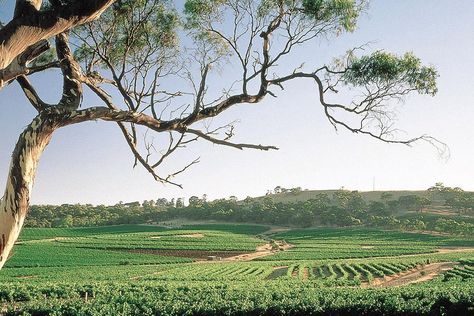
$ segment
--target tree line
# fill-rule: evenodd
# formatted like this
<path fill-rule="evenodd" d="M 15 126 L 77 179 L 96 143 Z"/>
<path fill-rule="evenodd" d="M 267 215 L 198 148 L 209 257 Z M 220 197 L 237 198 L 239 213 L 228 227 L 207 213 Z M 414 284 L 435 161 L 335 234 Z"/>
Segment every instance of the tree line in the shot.
<path fill-rule="evenodd" d="M 234 197 L 209 201 L 205 195 L 201 198 L 195 196 L 191 197 L 187 206 L 182 198 L 169 200 L 163 198 L 142 202 L 120 203 L 112 206 L 74 205 L 66 204 L 58 206 L 45 205 L 41 206 L 32 206 L 26 225 L 30 227 L 69 227 L 151 223 L 164 222 L 180 218 L 195 220 L 207 220 L 304 227 L 317 226 L 362 226 L 409 230 L 427 230 L 466 235 L 474 233 L 474 220 L 464 215 L 473 215 L 474 203 L 474 193 L 455 190 L 438 185 L 427 190 L 429 198 L 413 194 L 401 196 L 394 198 L 392 193 L 382 192 L 378 200 L 367 201 L 359 191 L 338 190 L 331 194 L 321 193 L 306 201 L 284 202 L 275 202 L 274 195 L 269 194 L 261 198 L 247 198 L 241 201 Z M 425 212 L 433 201 L 458 212 L 460 216 L 441 216 L 435 217 Z M 417 215 L 407 217 L 406 214 Z"/>

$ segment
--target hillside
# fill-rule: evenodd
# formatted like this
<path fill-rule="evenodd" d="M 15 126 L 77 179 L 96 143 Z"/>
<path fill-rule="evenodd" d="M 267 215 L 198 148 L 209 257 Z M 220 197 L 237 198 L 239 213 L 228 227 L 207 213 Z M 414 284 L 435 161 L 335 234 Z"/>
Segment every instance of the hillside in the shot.
<path fill-rule="evenodd" d="M 331 197 L 335 192 L 341 191 L 339 190 L 304 190 L 296 193 L 289 192 L 274 194 L 263 196 L 257 197 L 254 199 L 262 199 L 266 197 L 271 196 L 274 202 L 279 202 L 286 203 L 291 202 L 306 201 L 314 198 L 321 194 L 326 194 Z M 401 196 L 411 195 L 415 195 L 428 198 L 430 197 L 430 192 L 426 190 L 408 191 L 410 190 L 401 190 L 399 191 L 365 191 L 367 192 L 359 191 L 359 192 L 366 201 L 381 201 L 381 197 L 383 193 L 391 194 L 391 199 L 397 199 Z"/>

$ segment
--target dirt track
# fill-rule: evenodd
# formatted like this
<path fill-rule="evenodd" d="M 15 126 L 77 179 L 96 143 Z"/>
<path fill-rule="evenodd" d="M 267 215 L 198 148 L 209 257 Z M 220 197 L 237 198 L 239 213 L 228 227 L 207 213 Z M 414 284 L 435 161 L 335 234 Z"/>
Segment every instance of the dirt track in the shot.
<path fill-rule="evenodd" d="M 271 246 L 270 242 L 257 248 L 255 252 L 238 255 L 233 257 L 229 257 L 221 260 L 225 262 L 244 261 L 250 261 L 254 259 L 271 255 L 281 251 L 288 250 L 294 246 L 287 244 L 280 241 L 275 241 L 276 248 Z"/>
<path fill-rule="evenodd" d="M 430 280 L 442 273 L 453 268 L 456 263 L 450 262 L 443 262 L 441 263 L 435 263 L 417 267 L 413 269 L 394 275 L 390 276 L 386 276 L 383 278 L 378 278 L 369 283 L 364 283 L 360 286 L 366 288 L 384 287 L 388 287 L 401 286 L 416 283 L 425 282 Z"/>

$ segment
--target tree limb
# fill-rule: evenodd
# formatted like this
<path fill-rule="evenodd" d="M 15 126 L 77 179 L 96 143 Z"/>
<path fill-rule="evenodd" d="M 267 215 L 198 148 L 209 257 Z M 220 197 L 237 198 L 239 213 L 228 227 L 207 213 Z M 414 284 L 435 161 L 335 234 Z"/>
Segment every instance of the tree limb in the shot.
<path fill-rule="evenodd" d="M 15 66 L 15 59 L 22 54 L 30 47 L 41 41 L 61 33 L 75 26 L 89 22 L 99 17 L 101 13 L 111 5 L 116 0 L 85 0 L 81 1 L 74 1 L 67 5 L 56 6 L 44 11 L 37 10 L 35 6 L 29 6 L 17 7 L 15 17 L 6 25 L 0 31 L 0 89 L 8 82 L 25 73 L 14 74 L 18 71 Z M 25 4 L 25 1 L 17 1 L 17 5 L 21 4 Z M 10 67 L 10 71 L 6 71 Z"/>

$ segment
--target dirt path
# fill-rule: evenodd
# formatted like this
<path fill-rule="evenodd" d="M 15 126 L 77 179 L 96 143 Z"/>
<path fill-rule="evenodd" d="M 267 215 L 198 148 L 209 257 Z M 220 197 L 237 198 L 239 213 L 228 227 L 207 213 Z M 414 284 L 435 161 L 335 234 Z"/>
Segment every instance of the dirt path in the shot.
<path fill-rule="evenodd" d="M 474 248 L 464 247 L 452 247 L 448 248 L 441 248 L 437 249 L 437 252 L 440 253 L 444 254 L 445 253 L 462 252 L 466 252 L 464 251 L 470 252 L 474 252 Z"/>
<path fill-rule="evenodd" d="M 274 254 L 278 252 L 287 250 L 293 247 L 285 242 L 281 241 L 274 241 L 274 247 L 270 242 L 257 248 L 255 252 L 238 255 L 233 257 L 229 257 L 222 260 L 224 262 L 246 261 L 250 261 L 257 258 L 268 256 Z"/>
<path fill-rule="evenodd" d="M 415 268 L 395 275 L 387 276 L 383 278 L 375 278 L 371 283 L 365 282 L 360 286 L 364 288 L 389 287 L 400 286 L 416 283 L 425 282 L 431 280 L 435 277 L 444 272 L 453 268 L 456 263 L 450 262 L 444 262 L 440 263 L 435 263 L 422 266 L 419 266 Z"/>
<path fill-rule="evenodd" d="M 269 236 L 273 234 L 290 230 L 290 228 L 276 226 L 272 226 L 269 230 L 261 234 L 261 238 L 270 242 L 264 245 L 257 247 L 255 252 L 243 254 L 235 256 L 222 259 L 223 262 L 249 261 L 259 258 L 271 255 L 281 251 L 285 251 L 292 248 L 293 245 L 288 244 L 284 241 L 280 240 L 272 240 Z"/>

